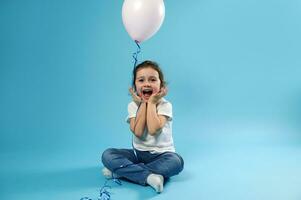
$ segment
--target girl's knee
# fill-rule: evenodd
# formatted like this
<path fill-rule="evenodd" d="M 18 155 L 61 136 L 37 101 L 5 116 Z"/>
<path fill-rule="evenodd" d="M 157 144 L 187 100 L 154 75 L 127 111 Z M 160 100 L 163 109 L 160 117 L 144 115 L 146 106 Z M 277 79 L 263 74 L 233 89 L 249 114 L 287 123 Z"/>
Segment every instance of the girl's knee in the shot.
<path fill-rule="evenodd" d="M 183 170 L 184 166 L 184 160 L 183 159 L 179 154 L 175 153 L 174 156 L 175 162 L 178 164 L 176 164 L 178 169 L 178 173 L 179 173 Z"/>
<path fill-rule="evenodd" d="M 109 148 L 105 150 L 102 154 L 102 162 L 106 167 L 109 162 L 110 162 L 112 154 L 113 154 L 113 151 L 114 153 L 116 149 L 112 148 Z"/>
<path fill-rule="evenodd" d="M 183 170 L 184 166 L 184 162 L 182 157 L 176 153 L 168 153 L 168 155 L 166 155 L 168 158 L 169 167 L 167 168 L 168 172 L 167 174 L 171 174 L 169 175 L 172 176 L 178 174 Z"/>
<path fill-rule="evenodd" d="M 181 168 L 181 172 L 183 170 L 184 166 L 184 162 L 183 158 L 179 155 L 177 153 L 178 159 L 179 157 Z"/>

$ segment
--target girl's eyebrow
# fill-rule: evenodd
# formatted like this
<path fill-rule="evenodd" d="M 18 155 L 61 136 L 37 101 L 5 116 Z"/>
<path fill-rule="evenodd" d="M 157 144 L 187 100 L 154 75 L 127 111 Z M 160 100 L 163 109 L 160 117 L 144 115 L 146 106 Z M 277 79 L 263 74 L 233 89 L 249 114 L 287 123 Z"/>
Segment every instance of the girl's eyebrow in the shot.
<path fill-rule="evenodd" d="M 145 76 L 140 76 L 135 79 L 138 79 L 145 78 Z M 150 76 L 147 78 L 158 78 L 155 76 Z"/>
<path fill-rule="evenodd" d="M 149 76 L 148 79 L 157 79 L 155 80 L 159 79 L 155 76 Z"/>

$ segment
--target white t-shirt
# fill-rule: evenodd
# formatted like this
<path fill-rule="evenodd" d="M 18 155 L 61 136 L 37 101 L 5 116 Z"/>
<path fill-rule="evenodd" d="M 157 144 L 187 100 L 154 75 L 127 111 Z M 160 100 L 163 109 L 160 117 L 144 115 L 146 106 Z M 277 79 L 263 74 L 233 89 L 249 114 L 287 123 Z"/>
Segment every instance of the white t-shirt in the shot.
<path fill-rule="evenodd" d="M 163 97 L 162 100 L 157 106 L 157 111 L 158 115 L 163 115 L 167 117 L 167 121 L 162 129 L 160 133 L 157 133 L 153 136 L 148 133 L 148 130 L 146 126 L 143 134 L 141 138 L 139 138 L 134 135 L 133 140 L 133 145 L 135 149 L 142 151 L 149 151 L 152 153 L 161 153 L 169 151 L 170 152 L 175 152 L 175 148 L 173 143 L 172 132 L 172 104 L 165 99 Z M 130 118 L 132 118 L 136 117 L 136 112 L 137 114 L 138 107 L 136 103 L 132 101 L 128 105 L 128 115 L 126 119 L 127 122 L 130 123 Z"/>

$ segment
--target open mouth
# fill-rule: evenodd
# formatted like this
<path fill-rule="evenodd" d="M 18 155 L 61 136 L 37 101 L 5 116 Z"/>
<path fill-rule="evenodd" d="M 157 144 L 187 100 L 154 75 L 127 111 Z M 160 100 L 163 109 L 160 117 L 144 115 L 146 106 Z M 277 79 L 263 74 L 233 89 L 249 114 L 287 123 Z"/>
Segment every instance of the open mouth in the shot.
<path fill-rule="evenodd" d="M 151 88 L 147 88 L 142 90 L 142 95 L 146 98 L 148 98 L 152 95 L 153 91 Z"/>

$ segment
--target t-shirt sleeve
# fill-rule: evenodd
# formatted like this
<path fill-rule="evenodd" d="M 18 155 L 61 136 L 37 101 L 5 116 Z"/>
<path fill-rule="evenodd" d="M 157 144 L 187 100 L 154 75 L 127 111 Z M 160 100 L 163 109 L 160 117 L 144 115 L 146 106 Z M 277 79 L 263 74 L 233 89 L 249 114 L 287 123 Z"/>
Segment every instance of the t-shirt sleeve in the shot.
<path fill-rule="evenodd" d="M 169 121 L 171 121 L 173 116 L 172 115 L 172 104 L 169 102 L 164 102 L 160 104 L 159 104 L 157 108 L 157 111 L 158 115 L 163 115 L 167 117 Z"/>
<path fill-rule="evenodd" d="M 130 123 L 130 119 L 136 117 L 136 115 L 138 108 L 137 104 L 134 102 L 132 102 L 128 104 L 128 114 L 126 118 L 126 122 L 129 123 Z"/>

